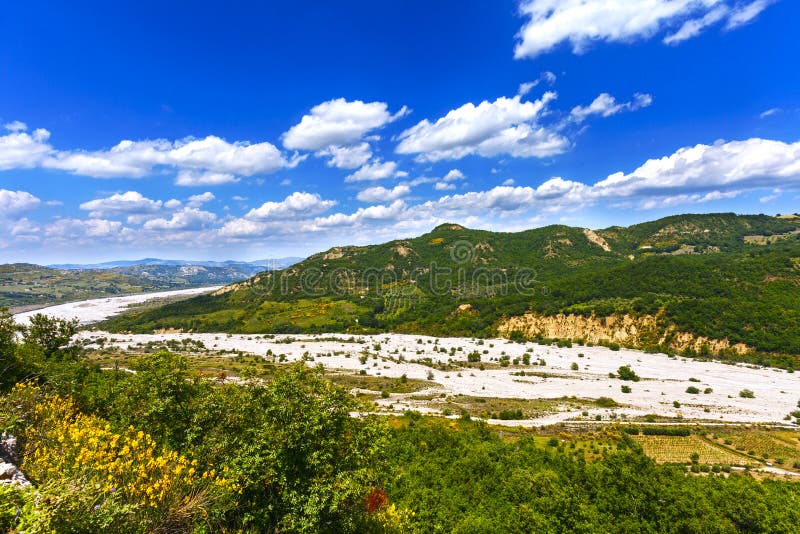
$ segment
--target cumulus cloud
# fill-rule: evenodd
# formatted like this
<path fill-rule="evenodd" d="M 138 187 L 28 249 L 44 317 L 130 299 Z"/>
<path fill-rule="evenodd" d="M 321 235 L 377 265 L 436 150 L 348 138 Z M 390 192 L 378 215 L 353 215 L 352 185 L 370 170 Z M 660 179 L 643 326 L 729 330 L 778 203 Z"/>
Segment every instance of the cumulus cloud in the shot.
<path fill-rule="evenodd" d="M 438 182 L 434 184 L 434 188 L 436 191 L 455 190 L 456 188 L 457 187 L 453 184 L 445 182 Z"/>
<path fill-rule="evenodd" d="M 394 114 L 390 113 L 385 102 L 374 102 L 366 103 L 360 100 L 348 101 L 343 98 L 339 98 L 324 102 L 312 108 L 309 114 L 303 116 L 300 122 L 283 134 L 283 144 L 286 149 L 316 151 L 332 146 L 345 146 L 358 142 L 367 133 L 385 125 L 408 113 L 408 109 L 404 106 L 401 110 Z"/>
<path fill-rule="evenodd" d="M 43 231 L 45 238 L 57 241 L 74 241 L 89 238 L 93 239 L 97 238 L 112 237 L 122 241 L 128 233 L 123 232 L 123 226 L 121 222 L 95 218 L 83 220 L 84 219 L 67 218 L 65 219 L 60 219 L 55 222 L 45 226 Z"/>
<path fill-rule="evenodd" d="M 372 157 L 372 151 L 368 142 L 362 142 L 352 146 L 338 146 L 334 145 L 318 151 L 316 155 L 320 157 L 329 157 L 327 164 L 330 167 L 336 167 L 342 169 L 355 169 L 365 164 Z"/>
<path fill-rule="evenodd" d="M 217 216 L 213 213 L 201 210 L 195 207 L 186 207 L 172 215 L 171 219 L 159 218 L 150 220 L 144 223 L 143 228 L 147 230 L 198 230 L 207 227 L 217 219 Z"/>
<path fill-rule="evenodd" d="M 401 177 L 407 174 L 397 170 L 397 163 L 393 161 L 382 162 L 378 160 L 363 166 L 356 171 L 345 178 L 345 182 L 373 181 L 393 177 Z"/>
<path fill-rule="evenodd" d="M 163 205 L 162 201 L 150 199 L 135 191 L 130 191 L 120 194 L 114 194 L 110 197 L 93 200 L 80 204 L 80 210 L 90 211 L 89 216 L 93 218 L 98 218 L 117 215 L 146 214 L 150 214 L 159 211 Z"/>
<path fill-rule="evenodd" d="M 187 201 L 187 205 L 192 208 L 197 208 L 206 203 L 210 202 L 216 198 L 214 194 L 210 192 L 206 192 L 204 193 L 190 196 Z"/>
<path fill-rule="evenodd" d="M 396 186 L 392 189 L 388 189 L 381 186 L 371 187 L 361 191 L 357 195 L 357 199 L 360 201 L 369 203 L 382 201 L 387 202 L 393 201 L 407 195 L 411 192 L 411 188 L 408 185 L 402 184 Z"/>
<path fill-rule="evenodd" d="M 574 53 L 581 54 L 594 42 L 630 42 L 647 39 L 677 26 L 680 28 L 663 39 L 668 44 L 674 44 L 698 35 L 709 26 L 724 21 L 725 30 L 732 30 L 751 21 L 771 4 L 774 0 L 757 0 L 746 2 L 739 0 L 626 0 L 622 2 L 618 0 L 523 0 L 520 5 L 520 13 L 528 19 L 517 35 L 517 43 L 514 54 L 516 58 L 531 58 L 550 51 L 561 43 L 568 42 Z"/>
<path fill-rule="evenodd" d="M 324 228 L 357 225 L 367 221 L 384 221 L 397 219 L 406 210 L 406 203 L 402 200 L 396 200 L 389 205 L 376 205 L 365 208 L 359 208 L 357 211 L 350 214 L 336 213 L 326 217 L 320 217 L 308 222 L 305 228 L 308 231 L 312 231 L 317 228 Z"/>
<path fill-rule="evenodd" d="M 47 142 L 51 133 L 44 129 L 37 129 L 28 134 L 26 124 L 15 121 L 4 126 L 11 132 L 0 137 L 0 170 L 33 168 L 39 166 L 46 157 L 52 152 L 52 148 Z"/>
<path fill-rule="evenodd" d="M 189 138 L 172 141 L 164 139 L 132 141 L 124 140 L 107 150 L 58 150 L 49 143 L 50 133 L 44 129 L 37 129 L 28 134 L 26 124 L 18 121 L 4 125 L 10 133 L 0 136 L 0 170 L 20 168 L 45 168 L 65 171 L 73 174 L 98 178 L 140 178 L 154 174 L 158 168 L 174 169 L 178 174 L 177 185 L 214 185 L 237 181 L 239 176 L 271 173 L 280 169 L 295 167 L 304 158 L 297 156 L 287 159 L 279 149 L 269 142 L 253 143 L 245 141 L 229 142 L 219 137 L 211 135 L 201 139 Z"/>
<path fill-rule="evenodd" d="M 501 97 L 492 102 L 484 101 L 477 105 L 467 103 L 433 122 L 425 119 L 400 134 L 396 152 L 402 154 L 418 154 L 417 159 L 421 161 L 437 161 L 445 159 L 459 159 L 472 154 L 488 157 L 505 154 L 517 157 L 546 157 L 564 152 L 569 144 L 568 140 L 555 131 L 542 126 L 537 123 L 549 102 L 556 98 L 556 92 L 546 92 L 539 100 L 522 102 L 520 94 L 512 98 Z"/>
<path fill-rule="evenodd" d="M 594 185 L 595 194 L 601 197 L 615 196 L 652 195 L 676 190 L 687 191 L 746 189 L 754 189 L 762 187 L 773 187 L 778 184 L 790 182 L 797 185 L 800 178 L 800 142 L 792 143 L 756 138 L 742 141 L 718 142 L 712 145 L 699 144 L 695 146 L 681 148 L 671 155 L 656 159 L 651 159 L 630 173 L 617 172 Z"/>
<path fill-rule="evenodd" d="M 282 201 L 278 202 L 266 202 L 259 207 L 251 210 L 246 214 L 245 218 L 252 221 L 263 221 L 304 217 L 315 215 L 326 211 L 335 205 L 337 201 L 321 199 L 320 195 L 304 192 L 294 192 Z"/>
<path fill-rule="evenodd" d="M 37 208 L 41 205 L 41 200 L 37 197 L 26 191 L 13 191 L 4 189 L 0 189 L 0 218 L 12 217 Z"/>
<path fill-rule="evenodd" d="M 570 113 L 570 119 L 578 123 L 582 122 L 592 115 L 598 115 L 604 117 L 608 117 L 624 111 L 634 111 L 649 106 L 652 102 L 652 98 L 650 94 L 635 93 L 632 101 L 622 103 L 618 103 L 614 97 L 607 93 L 602 93 L 587 106 L 577 106 L 572 109 Z"/>

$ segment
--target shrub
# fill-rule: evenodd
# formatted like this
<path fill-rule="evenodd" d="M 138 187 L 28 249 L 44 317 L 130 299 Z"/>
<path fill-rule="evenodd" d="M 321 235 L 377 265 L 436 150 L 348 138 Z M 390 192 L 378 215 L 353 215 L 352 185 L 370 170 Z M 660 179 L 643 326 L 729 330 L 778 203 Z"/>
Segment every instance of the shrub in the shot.
<path fill-rule="evenodd" d="M 573 362 L 570 367 L 571 370 L 573 371 L 577 371 L 579 370 L 579 366 L 577 363 Z"/>
<path fill-rule="evenodd" d="M 603 407 L 610 408 L 618 406 L 618 403 L 612 399 L 608 397 L 600 396 L 595 402 L 598 406 Z"/>
<path fill-rule="evenodd" d="M 621 388 L 622 393 L 631 393 L 631 387 L 626 385 L 622 385 Z"/>
<path fill-rule="evenodd" d="M 755 396 L 754 392 L 748 389 L 744 389 L 739 392 L 739 397 L 743 398 L 747 398 L 751 399 L 756 397 Z"/>
<path fill-rule="evenodd" d="M 38 484 L 42 496 L 35 501 L 36 513 L 22 521 L 23 530 L 40 531 L 75 531 L 96 530 L 113 526 L 112 530 L 191 530 L 191 524 L 202 525 L 209 516 L 218 518 L 224 508 L 233 506 L 239 487 L 227 474 L 227 469 L 200 470 L 197 461 L 172 451 L 160 451 L 151 436 L 130 426 L 117 434 L 106 421 L 95 416 L 80 414 L 71 399 L 43 393 L 37 386 L 19 383 L 5 400 L 6 407 L 17 417 L 26 419 L 26 427 L 19 429 L 22 447 L 22 469 L 33 483 Z M 92 509 L 98 513 L 87 514 Z"/>
<path fill-rule="evenodd" d="M 693 386 L 689 386 L 686 390 L 686 393 L 693 394 L 698 394 L 701 392 L 700 391 L 697 387 Z"/>
<path fill-rule="evenodd" d="M 618 369 L 617 373 L 620 379 L 626 381 L 633 381 L 635 382 L 641 380 L 636 374 L 630 367 L 626 365 L 627 366 L 622 366 Z"/>

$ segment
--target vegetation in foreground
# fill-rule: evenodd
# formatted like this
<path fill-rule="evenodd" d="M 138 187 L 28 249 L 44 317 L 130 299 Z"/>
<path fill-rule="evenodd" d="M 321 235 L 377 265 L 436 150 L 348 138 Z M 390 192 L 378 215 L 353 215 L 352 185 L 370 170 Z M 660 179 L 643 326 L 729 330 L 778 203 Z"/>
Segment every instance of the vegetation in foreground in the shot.
<path fill-rule="evenodd" d="M 164 351 L 138 358 L 131 373 L 119 369 L 101 370 L 61 342 L 75 325 L 45 318 L 18 343 L 13 337 L 16 326 L 4 315 L 0 320 L 0 388 L 0 427 L 20 439 L 21 467 L 35 485 L 31 488 L 1 485 L 0 529 L 26 532 L 151 531 L 422 532 L 794 532 L 800 521 L 800 484 L 775 480 L 759 480 L 723 465 L 703 466 L 691 455 L 682 462 L 693 467 L 658 464 L 643 454 L 631 428 L 611 427 L 590 438 L 553 434 L 548 437 L 514 429 L 495 430 L 465 417 L 455 421 L 412 414 L 390 420 L 349 416 L 363 407 L 343 389 L 328 381 L 320 369 L 309 369 L 301 363 L 278 369 L 269 377 L 237 383 L 202 379 L 189 370 L 185 357 Z M 681 429 L 670 429 L 679 438 L 685 436 Z"/>

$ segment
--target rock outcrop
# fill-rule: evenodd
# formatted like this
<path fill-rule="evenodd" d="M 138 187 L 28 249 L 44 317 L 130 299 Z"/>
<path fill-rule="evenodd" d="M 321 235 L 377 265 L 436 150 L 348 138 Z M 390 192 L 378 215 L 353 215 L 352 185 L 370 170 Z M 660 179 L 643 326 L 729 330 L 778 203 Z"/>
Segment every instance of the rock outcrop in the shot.
<path fill-rule="evenodd" d="M 498 327 L 499 334 L 508 336 L 511 332 L 520 331 L 527 337 L 541 337 L 553 339 L 578 340 L 594 343 L 614 343 L 633 348 L 641 348 L 657 346 L 668 347 L 679 352 L 691 349 L 699 353 L 707 350 L 709 354 L 715 355 L 724 350 L 732 350 L 740 354 L 751 352 L 751 348 L 743 344 L 732 344 L 726 339 L 711 339 L 685 332 L 678 331 L 674 326 L 663 326 L 657 316 L 649 315 L 636 316 L 619 314 L 603 317 L 592 315 L 559 314 L 550 316 L 530 313 L 505 319 Z"/>

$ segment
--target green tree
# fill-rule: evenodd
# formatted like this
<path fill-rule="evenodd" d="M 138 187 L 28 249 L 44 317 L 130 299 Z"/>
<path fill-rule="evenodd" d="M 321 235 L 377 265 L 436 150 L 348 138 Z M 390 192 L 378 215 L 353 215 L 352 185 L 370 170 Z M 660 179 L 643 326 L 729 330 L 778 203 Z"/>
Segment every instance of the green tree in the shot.
<path fill-rule="evenodd" d="M 78 319 L 67 320 L 48 316 L 40 313 L 29 318 L 30 325 L 25 328 L 25 343 L 39 347 L 42 351 L 45 358 L 73 356 L 76 351 L 66 350 L 72 338 L 77 333 Z"/>
<path fill-rule="evenodd" d="M 349 415 L 359 407 L 348 392 L 323 378 L 321 368 L 309 369 L 300 361 L 267 384 L 254 381 L 245 384 L 218 386 L 195 407 L 195 418 L 189 441 L 199 456 L 214 464 L 227 464 L 243 486 L 236 519 L 246 527 L 264 531 L 319 532 L 350 532 L 358 530 L 366 519 L 364 500 L 381 483 L 382 459 L 386 436 L 385 424 L 374 418 L 359 419 Z"/>
<path fill-rule="evenodd" d="M 21 371 L 21 363 L 17 355 L 17 334 L 23 329 L 14 321 L 13 317 L 6 308 L 0 308 L 0 390 L 3 390 L 13 385 L 19 378 Z"/>

